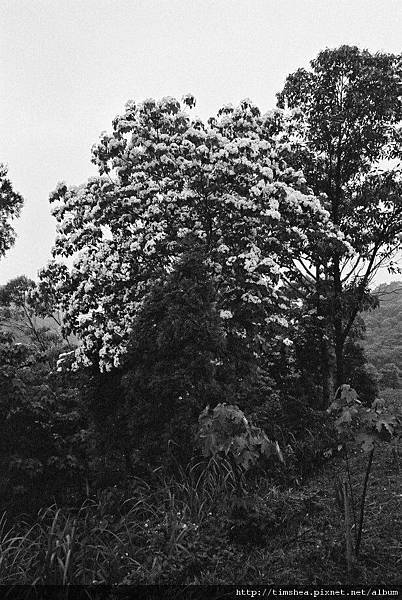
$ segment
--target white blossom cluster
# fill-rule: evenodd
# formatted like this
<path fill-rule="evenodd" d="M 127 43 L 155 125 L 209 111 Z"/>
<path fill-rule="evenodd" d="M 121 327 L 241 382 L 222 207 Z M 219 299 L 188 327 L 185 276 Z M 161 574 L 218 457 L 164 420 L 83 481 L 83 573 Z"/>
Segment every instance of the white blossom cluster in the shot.
<path fill-rule="evenodd" d="M 172 270 L 189 245 L 203 247 L 217 290 L 217 309 L 224 327 L 242 337 L 250 325 L 254 335 L 271 335 L 290 346 L 291 342 L 285 335 L 287 324 L 281 299 L 281 277 L 293 268 L 294 260 L 301 256 L 308 258 L 319 250 L 330 251 L 331 245 L 343 243 L 318 199 L 309 193 L 302 173 L 294 171 L 284 162 L 279 143 L 272 138 L 273 121 L 278 114 L 261 115 L 257 107 L 246 99 L 236 108 L 227 105 L 206 123 L 192 117 L 189 110 L 196 103 L 190 94 L 181 103 L 170 97 L 157 101 L 149 99 L 140 104 L 129 102 L 123 115 L 114 118 L 112 134 L 103 133 L 98 144 L 93 149 L 93 162 L 98 166 L 99 176 L 78 187 L 58 186 L 50 198 L 57 223 L 57 235 L 53 252 L 54 260 L 41 274 L 42 284 L 52 290 L 57 306 L 63 310 L 66 331 L 74 333 L 81 340 L 74 365 L 97 365 L 103 371 L 120 365 L 139 310 L 155 282 Z M 70 269 L 62 263 L 67 256 L 75 259 Z"/>

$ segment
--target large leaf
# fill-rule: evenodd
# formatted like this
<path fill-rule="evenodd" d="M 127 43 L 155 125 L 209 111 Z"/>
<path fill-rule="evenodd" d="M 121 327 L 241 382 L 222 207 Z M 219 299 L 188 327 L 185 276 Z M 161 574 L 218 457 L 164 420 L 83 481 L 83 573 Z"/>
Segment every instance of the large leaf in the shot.
<path fill-rule="evenodd" d="M 375 426 L 378 432 L 381 433 L 384 429 L 388 432 L 390 436 L 393 436 L 396 427 L 398 423 L 398 421 L 396 417 L 392 415 L 381 415 L 377 420 Z"/>
<path fill-rule="evenodd" d="M 249 423 L 240 409 L 236 405 L 217 404 L 217 406 L 211 411 L 208 407 L 200 414 L 199 421 L 200 426 L 199 435 L 204 456 L 215 456 L 220 454 L 231 455 L 237 463 L 247 470 L 263 456 L 267 458 L 273 456 L 284 463 L 278 442 L 271 442 L 263 430 Z"/>
<path fill-rule="evenodd" d="M 366 452 L 370 452 L 374 447 L 375 440 L 373 435 L 368 434 L 364 433 L 361 433 L 356 435 L 356 441 L 360 444 L 363 451 Z"/>

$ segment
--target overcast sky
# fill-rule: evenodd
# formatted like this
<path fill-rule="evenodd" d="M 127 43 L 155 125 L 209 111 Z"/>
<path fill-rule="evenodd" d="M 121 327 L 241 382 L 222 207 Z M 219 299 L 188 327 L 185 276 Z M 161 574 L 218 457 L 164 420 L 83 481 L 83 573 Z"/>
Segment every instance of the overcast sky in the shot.
<path fill-rule="evenodd" d="M 26 198 L 22 216 L 16 223 L 18 238 L 15 246 L 0 263 L 0 284 L 22 273 L 35 278 L 38 269 L 48 261 L 55 232 L 55 224 L 49 209 L 48 196 L 60 180 L 77 185 L 95 172 L 90 162 L 90 148 L 103 130 L 109 129 L 114 116 L 122 111 L 127 100 L 172 95 L 179 98 L 190 91 L 197 97 L 197 113 L 204 118 L 213 114 L 220 105 L 249 97 L 264 111 L 275 106 L 275 93 L 281 89 L 287 74 L 308 63 L 322 48 L 350 44 L 374 51 L 402 52 L 402 0 L 25 0 L 0 0 L 0 162 L 7 163 L 14 187 Z"/>

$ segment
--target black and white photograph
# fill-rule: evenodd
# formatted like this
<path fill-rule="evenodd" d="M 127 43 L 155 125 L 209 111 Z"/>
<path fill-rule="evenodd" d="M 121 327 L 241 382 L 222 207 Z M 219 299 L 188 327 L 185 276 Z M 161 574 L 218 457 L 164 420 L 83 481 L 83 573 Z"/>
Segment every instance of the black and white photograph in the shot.
<path fill-rule="evenodd" d="M 0 0 L 0 598 L 97 599 L 194 599 L 284 596 L 398 597 L 402 589 L 401 464 L 402 386 L 402 0 Z"/>

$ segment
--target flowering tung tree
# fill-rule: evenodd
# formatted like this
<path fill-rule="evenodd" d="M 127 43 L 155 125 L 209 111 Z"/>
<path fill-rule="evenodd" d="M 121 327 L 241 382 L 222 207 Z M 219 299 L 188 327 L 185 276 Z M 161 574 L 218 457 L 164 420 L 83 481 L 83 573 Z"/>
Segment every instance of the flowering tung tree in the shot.
<path fill-rule="evenodd" d="M 342 237 L 329 220 L 329 215 L 307 187 L 302 174 L 289 167 L 282 158 L 281 148 L 272 142 L 275 113 L 264 115 L 247 99 L 237 107 L 226 106 L 205 123 L 191 115 L 195 99 L 189 94 L 181 103 L 170 97 L 158 101 L 147 100 L 140 104 L 129 102 L 123 115 L 115 117 L 111 134 L 104 133 L 91 153 L 100 175 L 77 188 L 60 184 L 50 197 L 58 224 L 58 232 L 53 250 L 54 260 L 41 273 L 40 289 L 48 304 L 50 296 L 63 313 L 65 332 L 76 334 L 83 342 L 76 352 L 75 365 L 96 365 L 103 371 L 120 365 L 139 310 L 156 282 L 174 270 L 189 245 L 201 249 L 215 287 L 217 311 L 228 334 L 262 340 L 288 340 L 285 302 L 281 286 L 283 278 L 294 267 L 294 258 L 329 254 L 345 246 Z M 71 269 L 63 260 L 73 256 Z"/>

